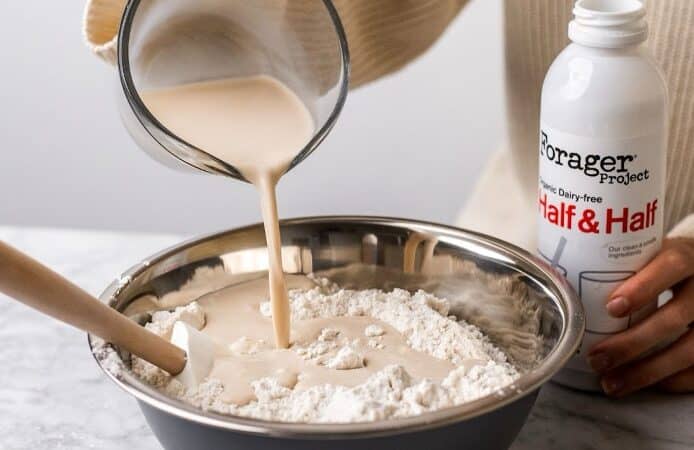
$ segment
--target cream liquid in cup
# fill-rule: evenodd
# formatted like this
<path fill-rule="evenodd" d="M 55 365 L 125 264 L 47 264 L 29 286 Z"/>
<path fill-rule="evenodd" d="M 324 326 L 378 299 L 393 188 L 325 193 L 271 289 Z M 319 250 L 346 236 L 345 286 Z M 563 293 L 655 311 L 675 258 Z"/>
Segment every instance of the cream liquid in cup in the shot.
<path fill-rule="evenodd" d="M 268 250 L 270 298 L 272 306 L 275 341 L 278 348 L 288 348 L 290 335 L 290 318 L 285 279 L 282 267 L 281 245 L 275 189 L 278 181 L 295 157 L 312 137 L 315 129 L 311 115 L 297 95 L 276 79 L 266 76 L 244 77 L 194 83 L 140 92 L 141 98 L 152 114 L 165 126 L 179 137 L 238 169 L 245 178 L 256 186 L 259 192 Z"/>

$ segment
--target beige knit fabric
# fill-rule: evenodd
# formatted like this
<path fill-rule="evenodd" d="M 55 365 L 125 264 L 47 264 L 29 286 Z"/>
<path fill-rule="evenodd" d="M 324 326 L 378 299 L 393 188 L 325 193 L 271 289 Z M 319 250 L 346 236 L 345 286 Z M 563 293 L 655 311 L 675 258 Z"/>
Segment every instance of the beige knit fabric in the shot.
<path fill-rule="evenodd" d="M 349 85 L 353 88 L 399 69 L 425 51 L 435 42 L 446 27 L 457 15 L 467 0 L 336 0 L 332 2 L 338 11 L 349 41 L 352 71 Z M 89 0 L 86 5 L 83 26 L 83 33 L 88 46 L 99 56 L 111 64 L 116 64 L 116 40 L 121 17 L 127 0 Z"/>
<path fill-rule="evenodd" d="M 536 207 L 537 169 L 536 151 L 538 142 L 540 91 L 545 72 L 554 58 L 568 42 L 566 31 L 574 0 L 505 0 L 504 7 L 506 94 L 508 115 L 507 144 L 493 156 L 460 218 L 461 225 L 499 236 L 530 249 L 534 248 L 534 224 Z M 694 237 L 694 218 L 684 219 L 694 211 L 694 0 L 647 0 L 648 19 L 651 30 L 649 44 L 666 76 L 672 104 L 672 121 L 669 146 L 666 209 L 666 229 L 673 230 L 672 235 Z M 334 0 L 345 28 L 352 58 L 351 87 L 355 87 L 401 68 L 432 45 L 468 0 Z M 86 6 L 84 32 L 89 46 L 108 62 L 115 62 L 115 38 L 125 0 L 90 0 Z"/>
<path fill-rule="evenodd" d="M 86 5 L 84 13 L 83 28 L 83 35 L 88 45 L 92 50 L 96 54 L 111 64 L 116 64 L 117 49 L 117 45 L 116 41 L 121 17 L 127 0 L 89 0 Z"/>

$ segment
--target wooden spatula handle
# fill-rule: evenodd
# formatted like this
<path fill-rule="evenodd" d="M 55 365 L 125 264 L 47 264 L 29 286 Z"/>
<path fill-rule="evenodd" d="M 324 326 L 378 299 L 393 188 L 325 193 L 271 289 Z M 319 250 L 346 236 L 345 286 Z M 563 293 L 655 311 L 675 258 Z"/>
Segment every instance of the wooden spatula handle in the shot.
<path fill-rule="evenodd" d="M 64 278 L 26 255 L 0 241 L 0 291 L 17 300 L 54 318 L 69 324 L 81 330 L 91 333 L 125 349 L 174 375 L 182 371 L 186 363 L 186 355 L 184 351 L 162 338 L 152 333 L 98 300 Z"/>

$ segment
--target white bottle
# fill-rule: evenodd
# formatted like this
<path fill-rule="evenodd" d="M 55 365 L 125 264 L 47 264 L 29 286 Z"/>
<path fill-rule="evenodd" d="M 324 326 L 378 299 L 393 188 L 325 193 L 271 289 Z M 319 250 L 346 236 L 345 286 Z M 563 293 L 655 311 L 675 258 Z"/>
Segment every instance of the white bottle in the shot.
<path fill-rule="evenodd" d="M 580 0 L 575 3 L 574 19 L 569 26 L 569 36 L 572 42 L 554 61 L 545 78 L 542 94 L 540 146 L 538 252 L 566 277 L 582 298 L 586 314 L 586 334 L 579 353 L 556 378 L 559 382 L 581 389 L 599 389 L 598 378 L 587 365 L 586 354 L 595 343 L 627 328 L 653 311 L 658 301 L 629 317 L 617 320 L 606 313 L 605 305 L 613 290 L 647 263 L 658 251 L 662 242 L 668 108 L 665 82 L 644 44 L 648 34 L 644 6 L 638 0 Z"/>

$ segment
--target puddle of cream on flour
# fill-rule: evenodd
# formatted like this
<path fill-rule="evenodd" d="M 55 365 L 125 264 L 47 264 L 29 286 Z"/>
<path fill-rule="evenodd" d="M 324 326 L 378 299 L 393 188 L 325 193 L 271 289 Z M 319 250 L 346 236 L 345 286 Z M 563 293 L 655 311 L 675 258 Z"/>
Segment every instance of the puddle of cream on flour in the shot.
<path fill-rule="evenodd" d="M 390 365 L 401 365 L 415 379 L 427 378 L 440 382 L 456 367 L 450 362 L 412 349 L 404 336 L 391 326 L 377 319 L 364 316 L 360 317 L 347 316 L 298 320 L 292 323 L 291 337 L 292 347 L 288 349 L 280 349 L 272 347 L 273 328 L 271 319 L 261 314 L 260 306 L 267 298 L 268 290 L 266 280 L 258 279 L 220 290 L 202 297 L 198 301 L 206 316 L 206 324 L 201 331 L 219 342 L 228 343 L 242 342 L 256 346 L 252 354 L 245 354 L 243 346 L 231 345 L 231 354 L 220 353 L 216 358 L 209 378 L 221 380 L 225 388 L 221 400 L 241 406 L 256 399 L 251 382 L 268 377 L 274 378 L 283 386 L 301 390 L 324 384 L 330 384 L 351 387 L 364 383 L 370 376 Z M 305 360 L 295 349 L 314 342 L 325 328 L 339 331 L 336 339 L 339 345 L 320 356 L 323 363 L 337 353 L 343 345 L 348 343 L 351 348 L 364 357 L 364 367 L 347 370 L 338 370 L 327 367 L 317 360 Z M 369 325 L 376 325 L 385 332 L 378 338 L 379 348 L 368 345 L 370 337 L 364 334 Z M 288 276 L 290 288 L 308 288 L 314 286 L 310 280 L 301 276 Z"/>
<path fill-rule="evenodd" d="M 244 77 L 194 83 L 140 92 L 141 98 L 152 114 L 165 126 L 179 137 L 238 169 L 259 191 L 268 250 L 270 295 L 274 328 L 274 340 L 277 348 L 287 348 L 290 341 L 290 314 L 281 256 L 281 244 L 275 186 L 293 159 L 303 148 L 313 135 L 315 127 L 310 113 L 296 94 L 278 80 L 267 76 Z"/>

